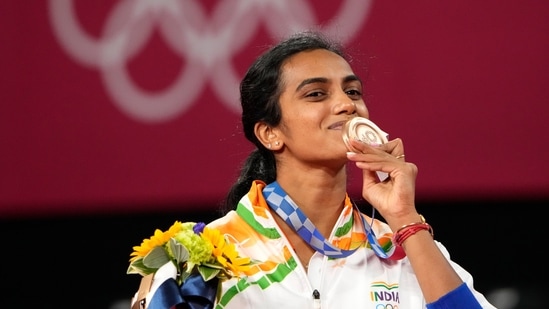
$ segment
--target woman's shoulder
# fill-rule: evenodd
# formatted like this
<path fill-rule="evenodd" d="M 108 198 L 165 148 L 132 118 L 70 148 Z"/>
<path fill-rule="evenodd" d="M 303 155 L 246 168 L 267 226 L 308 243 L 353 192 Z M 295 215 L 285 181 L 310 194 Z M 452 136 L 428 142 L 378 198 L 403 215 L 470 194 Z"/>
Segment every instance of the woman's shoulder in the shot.
<path fill-rule="evenodd" d="M 230 224 L 230 223 L 238 218 L 235 211 L 231 210 L 226 214 L 222 216 L 215 219 L 206 225 L 209 226 L 207 227 L 219 229 Z"/>

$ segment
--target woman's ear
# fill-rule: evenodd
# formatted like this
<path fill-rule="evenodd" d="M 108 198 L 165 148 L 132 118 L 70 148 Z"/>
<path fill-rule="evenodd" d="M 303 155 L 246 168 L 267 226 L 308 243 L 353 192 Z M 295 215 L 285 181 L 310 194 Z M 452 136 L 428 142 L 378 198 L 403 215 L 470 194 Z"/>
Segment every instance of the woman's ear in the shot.
<path fill-rule="evenodd" d="M 263 122 L 259 122 L 255 124 L 254 131 L 256 136 L 261 143 L 268 149 L 274 150 L 278 150 L 281 148 L 282 144 L 278 137 L 277 130 L 273 128 L 267 124 Z"/>

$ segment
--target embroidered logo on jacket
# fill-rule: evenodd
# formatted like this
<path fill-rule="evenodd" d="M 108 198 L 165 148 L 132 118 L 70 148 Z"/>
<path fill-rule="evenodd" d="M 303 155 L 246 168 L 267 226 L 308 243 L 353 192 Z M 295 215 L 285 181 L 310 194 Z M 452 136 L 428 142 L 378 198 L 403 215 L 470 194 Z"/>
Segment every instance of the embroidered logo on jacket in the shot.
<path fill-rule="evenodd" d="M 375 306 L 372 308 L 381 309 L 398 309 L 400 301 L 399 297 L 398 284 L 395 283 L 393 284 L 381 281 L 375 281 L 377 282 L 372 282 L 370 292 L 370 298 L 372 302 Z"/>

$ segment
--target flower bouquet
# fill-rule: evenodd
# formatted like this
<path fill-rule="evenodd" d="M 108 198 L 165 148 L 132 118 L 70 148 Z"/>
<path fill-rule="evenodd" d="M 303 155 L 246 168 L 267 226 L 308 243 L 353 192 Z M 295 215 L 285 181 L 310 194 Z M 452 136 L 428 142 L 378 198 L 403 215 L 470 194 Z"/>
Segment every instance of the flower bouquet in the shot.
<path fill-rule="evenodd" d="M 204 223 L 184 222 L 177 221 L 166 231 L 156 230 L 150 238 L 143 240 L 140 246 L 135 246 L 130 256 L 130 263 L 127 274 L 139 274 L 143 276 L 139 290 L 132 302 L 132 308 L 167 309 L 174 307 L 179 308 L 213 308 L 220 286 L 220 281 L 234 277 L 239 277 L 250 268 L 251 262 L 249 258 L 239 256 L 234 244 L 227 242 L 219 230 L 207 227 Z"/>

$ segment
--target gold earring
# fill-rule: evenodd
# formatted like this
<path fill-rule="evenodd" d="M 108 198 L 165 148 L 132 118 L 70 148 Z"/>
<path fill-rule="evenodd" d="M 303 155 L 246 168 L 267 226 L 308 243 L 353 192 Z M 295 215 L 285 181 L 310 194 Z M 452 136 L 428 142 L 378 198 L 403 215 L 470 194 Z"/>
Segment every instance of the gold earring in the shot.
<path fill-rule="evenodd" d="M 270 142 L 267 146 L 268 149 L 269 147 L 269 150 L 272 146 Z"/>
<path fill-rule="evenodd" d="M 279 146 L 279 141 L 275 141 L 275 146 Z"/>

